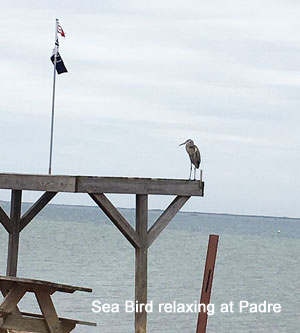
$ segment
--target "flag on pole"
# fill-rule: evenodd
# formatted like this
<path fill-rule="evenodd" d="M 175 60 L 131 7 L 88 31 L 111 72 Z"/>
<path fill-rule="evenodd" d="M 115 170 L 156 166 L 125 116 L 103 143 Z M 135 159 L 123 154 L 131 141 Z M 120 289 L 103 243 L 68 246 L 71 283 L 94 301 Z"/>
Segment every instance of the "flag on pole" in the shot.
<path fill-rule="evenodd" d="M 57 22 L 57 28 L 56 35 L 55 48 L 53 49 L 53 53 L 51 57 L 50 58 L 52 62 L 55 67 L 58 74 L 68 72 L 60 55 L 59 50 L 59 45 L 57 33 L 58 33 L 63 37 L 65 37 L 65 33 L 62 28 L 58 23 L 58 19 Z"/>
<path fill-rule="evenodd" d="M 57 28 L 57 32 L 63 37 L 65 37 L 65 33 L 60 25 L 58 25 Z"/>
<path fill-rule="evenodd" d="M 53 146 L 54 126 L 54 115 L 55 97 L 56 77 L 56 73 L 59 74 L 67 72 L 67 70 L 61 57 L 59 53 L 59 49 L 58 34 L 65 38 L 65 34 L 62 28 L 59 24 L 59 20 L 57 18 L 55 21 L 55 47 L 54 47 L 52 56 L 50 58 L 53 64 L 53 80 L 52 101 L 51 123 L 50 139 L 49 164 L 49 170 L 48 172 L 50 176 L 52 172 L 52 156 Z"/>
<path fill-rule="evenodd" d="M 58 47 L 55 47 L 52 54 L 51 59 L 52 63 L 56 66 L 56 70 L 58 74 L 59 74 L 63 73 L 68 72 L 60 55 L 58 51 Z"/>

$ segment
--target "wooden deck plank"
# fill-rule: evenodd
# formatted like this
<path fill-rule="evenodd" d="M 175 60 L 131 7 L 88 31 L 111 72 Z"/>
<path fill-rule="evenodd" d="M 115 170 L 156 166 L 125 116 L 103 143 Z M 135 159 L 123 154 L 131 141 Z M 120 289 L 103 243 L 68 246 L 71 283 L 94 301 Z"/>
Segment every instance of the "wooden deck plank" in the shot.
<path fill-rule="evenodd" d="M 7 287 L 7 283 L 15 282 L 26 287 L 26 290 L 31 291 L 34 287 L 39 286 L 47 288 L 51 288 L 57 291 L 69 293 L 72 293 L 76 291 L 92 292 L 92 289 L 83 287 L 80 287 L 62 284 L 55 283 L 47 281 L 30 279 L 25 278 L 21 278 L 6 276 L 0 276 L 0 289 L 6 288 Z"/>
<path fill-rule="evenodd" d="M 94 193 L 109 193 L 132 194 L 145 194 L 168 195 L 193 196 L 203 196 L 204 183 L 200 181 L 194 181 L 179 179 L 165 179 L 143 178 L 111 177 L 85 176 L 59 175 L 16 174 L 0 173 L 0 189 L 30 190 L 35 191 L 61 192 Z"/>
<path fill-rule="evenodd" d="M 76 176 L 52 175 L 23 174 L 18 174 L 0 173 L 0 189 L 30 190 L 37 191 L 62 192 L 75 192 L 76 184 Z"/>
<path fill-rule="evenodd" d="M 23 331 L 21 332 L 34 332 L 45 333 L 49 333 L 49 331 L 44 320 L 42 319 L 22 318 L 17 318 L 13 316 L 9 316 L 6 320 L 1 326 L 4 328 L 6 333 L 7 331 L 5 330 L 12 330 L 15 332 L 21 330 Z"/>
<path fill-rule="evenodd" d="M 132 194 L 146 194 L 167 195 L 198 196 L 203 196 L 203 187 L 199 181 L 194 181 L 174 179 L 164 179 L 142 178 L 111 177 L 100 177 L 78 176 L 77 187 L 77 192 L 86 193 L 109 193 Z"/>
<path fill-rule="evenodd" d="M 6 329 L 12 330 L 14 332 L 18 331 L 17 332 L 21 331 L 22 332 L 49 333 L 49 330 L 45 321 L 43 318 L 29 318 L 31 317 L 25 318 L 20 318 L 13 316 L 9 316 L 2 325 L 3 328 Z M 75 328 L 76 324 L 69 321 L 61 321 L 60 323 L 62 330 L 62 332 L 67 333 L 71 331 Z"/>
<path fill-rule="evenodd" d="M 85 321 L 73 319 L 61 317 L 59 317 L 60 322 L 61 321 L 65 321 L 81 325 L 91 326 L 95 326 L 96 328 L 97 324 L 93 322 L 91 322 Z M 39 318 L 43 318 L 43 315 L 39 314 L 25 312 L 21 312 L 22 315 L 28 317 Z"/>

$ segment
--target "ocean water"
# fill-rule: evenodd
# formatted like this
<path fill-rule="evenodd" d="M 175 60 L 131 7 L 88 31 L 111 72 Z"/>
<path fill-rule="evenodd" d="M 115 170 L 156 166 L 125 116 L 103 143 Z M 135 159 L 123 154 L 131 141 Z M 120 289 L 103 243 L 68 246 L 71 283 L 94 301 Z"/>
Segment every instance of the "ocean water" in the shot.
<path fill-rule="evenodd" d="M 207 332 L 233 333 L 254 332 L 300 332 L 300 219 L 240 216 L 197 213 L 179 213 L 151 246 L 149 250 L 148 289 L 148 299 L 153 305 L 153 312 L 148 313 L 148 332 L 181 333 L 195 333 L 197 318 L 197 312 L 179 313 L 158 312 L 158 303 L 176 303 L 194 304 L 199 302 L 209 233 L 220 235 L 211 301 L 215 308 L 214 314 L 208 317 Z M 96 322 L 98 327 L 77 326 L 74 332 L 125 333 L 134 331 L 134 314 L 125 311 L 125 301 L 134 300 L 134 249 L 116 228 L 97 207 L 49 205 L 22 232 L 20 242 L 18 276 L 39 279 L 93 288 L 93 293 L 76 292 L 72 295 L 60 293 L 54 294 L 53 299 L 60 316 Z M 239 301 L 259 304 L 265 301 L 269 303 L 280 303 L 281 313 L 239 313 Z M 7 253 L 7 232 L 0 226 L 0 274 L 5 276 Z M 96 300 L 100 302 L 119 305 L 119 313 L 93 313 L 92 302 Z M 40 311 L 32 294 L 19 304 L 23 311 Z M 133 224 L 135 212 L 130 209 L 121 209 L 122 214 Z M 232 313 L 220 313 L 220 304 L 232 302 Z M 157 210 L 149 212 L 149 224 L 153 223 L 162 212 Z M 1 202 L 1 206 L 8 211 L 8 203 Z M 24 210 L 30 206 L 24 204 Z"/>

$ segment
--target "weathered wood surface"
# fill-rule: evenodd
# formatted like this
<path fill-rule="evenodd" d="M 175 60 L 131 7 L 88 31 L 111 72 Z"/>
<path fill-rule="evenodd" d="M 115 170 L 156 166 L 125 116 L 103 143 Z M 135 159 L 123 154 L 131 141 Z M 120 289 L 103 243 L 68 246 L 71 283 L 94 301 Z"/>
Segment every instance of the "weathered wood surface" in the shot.
<path fill-rule="evenodd" d="M 5 323 L 5 333 L 7 333 L 6 329 L 10 329 L 9 333 L 25 333 L 29 332 L 29 331 L 23 331 L 25 329 L 30 329 L 31 332 L 49 332 L 48 328 L 44 320 L 44 316 L 40 314 L 31 313 L 25 312 L 20 312 L 21 316 L 19 317 L 13 316 L 7 319 Z M 79 320 L 71 319 L 62 317 L 58 317 L 59 321 L 60 321 L 64 331 L 68 328 L 67 332 L 71 331 L 77 324 L 81 325 L 97 327 L 96 323 Z M 12 327 L 16 329 L 15 327 L 22 328 L 22 331 L 11 329 Z M 0 315 L 5 312 L 0 311 Z M 37 318 L 39 320 L 34 320 Z M 1 327 L 0 332 L 1 333 Z"/>
<path fill-rule="evenodd" d="M 4 312 L 10 313 L 15 309 L 18 303 L 26 293 L 26 289 L 23 287 L 19 285 L 15 285 L 14 287 L 9 290 L 4 299 L 4 300 L 0 306 L 0 311 L 6 313 Z"/>
<path fill-rule="evenodd" d="M 64 292 L 69 293 L 73 293 L 76 291 L 92 292 L 92 289 L 88 288 L 68 285 L 55 283 L 47 281 L 31 279 L 6 276 L 0 276 L 0 290 L 5 289 L 6 287 L 15 283 L 17 283 L 24 286 L 25 287 L 27 291 L 34 291 L 34 288 L 37 286 L 46 288 L 50 288 L 56 291 Z"/>
<path fill-rule="evenodd" d="M 25 174 L 10 174 L 0 173 L 0 189 L 28 190 L 39 191 L 62 192 L 75 192 L 76 182 L 76 176 L 52 175 L 47 175 Z"/>
<path fill-rule="evenodd" d="M 202 288 L 200 302 L 200 304 L 205 304 L 207 309 L 207 305 L 211 302 L 210 301 L 215 265 L 219 236 L 217 235 L 210 235 L 209 238 L 205 267 Z M 207 312 L 199 312 L 196 333 L 206 333 L 207 320 L 208 316 Z"/>
<path fill-rule="evenodd" d="M 11 233 L 12 231 L 12 227 L 10 219 L 2 208 L 0 206 L 0 221 L 4 227 L 7 231 L 7 232 Z"/>
<path fill-rule="evenodd" d="M 194 181 L 178 179 L 165 179 L 143 178 L 109 177 L 83 176 L 46 175 L 26 174 L 10 174 L 0 173 L 0 189 L 29 190 L 37 191 L 58 192 L 96 193 L 144 194 L 169 195 L 194 196 L 203 196 L 204 183 L 200 181 Z"/>
<path fill-rule="evenodd" d="M 168 195 L 203 196 L 203 187 L 199 181 L 195 181 L 171 179 L 134 178 L 116 177 L 100 177 L 78 176 L 77 188 L 77 192 L 98 193 L 110 193 L 145 194 Z"/>
<path fill-rule="evenodd" d="M 11 189 L 15 193 L 25 190 L 46 191 L 41 197 L 21 218 L 18 213 L 18 227 L 14 226 L 11 220 L 0 207 L 0 221 L 6 230 L 12 235 L 16 229 L 20 233 L 27 225 L 54 196 L 58 192 L 88 193 L 92 198 L 123 234 L 135 248 L 136 252 L 135 289 L 135 299 L 140 304 L 147 304 L 147 259 L 148 248 L 190 197 L 204 195 L 204 182 L 178 179 L 162 179 L 140 178 L 112 177 L 80 176 L 16 174 L 8 174 L 0 173 L 0 189 Z M 108 199 L 105 195 L 107 193 L 130 194 L 136 194 L 136 230 L 132 227 Z M 148 231 L 148 194 L 153 195 L 177 195 L 174 200 Z M 76 290 L 87 291 L 91 292 L 92 289 L 76 287 L 60 285 L 38 280 L 19 279 L 18 284 L 26 286 L 26 290 L 34 292 L 36 286 L 40 284 L 41 290 L 61 291 L 72 293 Z M 147 313 L 143 310 L 135 313 L 135 333 L 146 333 Z M 9 289 L 14 284 L 14 280 L 2 280 L 0 275 L 0 288 Z M 11 250 L 16 246 L 10 246 Z M 15 321 L 20 320 L 16 316 Z M 38 322 L 38 326 L 44 325 Z M 31 317 L 28 322 L 33 320 Z"/>
<path fill-rule="evenodd" d="M 62 321 L 67 321 L 72 323 L 84 325 L 89 326 L 97 326 L 96 323 L 92 322 L 85 321 L 72 319 L 61 317 L 59 317 L 59 320 Z M 25 316 L 37 318 L 43 318 L 43 315 L 39 314 L 25 312 L 21 312 L 22 315 Z"/>
<path fill-rule="evenodd" d="M 44 318 L 47 326 L 49 330 L 49 332 L 58 333 L 63 333 L 63 328 L 61 323 L 58 318 L 54 305 L 49 294 L 50 293 L 48 293 L 37 288 L 34 292 L 40 308 Z"/>
<path fill-rule="evenodd" d="M 135 299 L 138 304 L 142 306 L 141 311 L 135 313 L 135 333 L 146 333 L 147 321 L 147 313 L 145 310 L 145 304 L 147 304 L 147 273 L 148 251 L 148 235 L 147 231 L 148 227 L 148 195 L 136 195 L 136 230 L 139 236 L 140 240 L 140 248 L 136 248 L 135 271 Z"/>
<path fill-rule="evenodd" d="M 12 333 L 47 333 L 51 332 L 52 333 L 54 331 L 49 331 L 44 319 L 25 317 L 26 318 L 21 317 L 21 318 L 10 316 L 4 321 L 6 322 L 2 325 L 3 327 L 4 328 L 10 330 L 7 332 Z M 62 332 L 64 333 L 68 333 L 72 331 L 75 327 L 77 325 L 68 321 L 61 321 L 60 324 L 61 324 Z"/>
<path fill-rule="evenodd" d="M 19 247 L 20 225 L 21 206 L 22 194 L 22 190 L 12 190 L 11 199 L 11 210 L 10 215 L 11 227 L 11 231 L 9 234 L 8 249 L 7 266 L 7 270 L 6 274 L 10 276 L 16 276 L 17 272 L 18 254 Z"/>
<path fill-rule="evenodd" d="M 91 288 L 84 288 L 38 280 L 18 278 L 14 277 L 0 276 L 0 289 L 5 297 L 3 301 L 0 304 L 0 332 L 5 329 L 30 332 L 61 333 L 66 333 L 70 332 L 79 324 L 92 326 L 96 326 L 96 324 L 72 319 L 60 318 L 57 315 L 51 296 L 56 291 L 66 292 L 68 293 L 76 291 L 84 291 L 91 292 Z M 37 314 L 26 313 L 18 311 L 18 302 L 22 299 L 26 292 L 33 292 L 35 295 L 41 311 L 43 315 Z"/>

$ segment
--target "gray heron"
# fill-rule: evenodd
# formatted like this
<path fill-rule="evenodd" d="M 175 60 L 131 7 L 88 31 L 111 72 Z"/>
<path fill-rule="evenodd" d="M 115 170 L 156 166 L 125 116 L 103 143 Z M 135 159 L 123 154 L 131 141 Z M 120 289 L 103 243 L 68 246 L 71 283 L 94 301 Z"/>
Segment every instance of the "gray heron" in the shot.
<path fill-rule="evenodd" d="M 191 180 L 192 167 L 194 164 L 194 180 L 196 180 L 196 169 L 200 169 L 199 168 L 201 161 L 201 157 L 199 149 L 194 143 L 194 141 L 190 139 L 187 140 L 179 145 L 180 146 L 185 144 L 186 150 L 190 158 L 191 164 L 190 171 L 189 180 Z"/>

